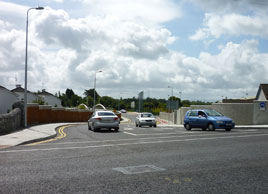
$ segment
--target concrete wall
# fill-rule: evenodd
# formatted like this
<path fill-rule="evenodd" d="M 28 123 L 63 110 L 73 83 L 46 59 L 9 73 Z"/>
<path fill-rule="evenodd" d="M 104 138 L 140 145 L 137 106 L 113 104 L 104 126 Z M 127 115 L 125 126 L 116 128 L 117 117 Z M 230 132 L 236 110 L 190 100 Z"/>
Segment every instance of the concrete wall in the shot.
<path fill-rule="evenodd" d="M 255 125 L 262 124 L 266 124 L 267 126 L 268 122 L 268 114 L 267 105 L 268 101 L 254 101 L 253 104 L 253 110 L 254 108 L 253 113 L 254 111 L 253 118 L 253 124 Z M 260 102 L 265 102 L 266 106 L 265 105 L 265 110 L 261 110 L 260 107 Z"/>
<path fill-rule="evenodd" d="M 232 118 L 236 125 L 251 125 L 254 123 L 253 120 L 253 103 L 214 103 L 213 105 L 212 103 L 212 108 L 217 111 L 228 117 Z"/>
<path fill-rule="evenodd" d="M 174 123 L 174 119 L 175 121 L 174 117 L 174 113 L 172 113 L 160 112 L 159 115 L 160 118 L 164 120 L 166 120 L 170 122 Z"/>
<path fill-rule="evenodd" d="M 183 124 L 184 117 L 186 112 L 191 109 L 213 109 L 233 119 L 237 126 L 238 125 L 261 125 L 268 124 L 268 101 L 255 101 L 252 103 L 215 103 L 211 105 L 193 105 L 189 107 L 183 107 L 178 110 L 177 109 L 176 120 L 172 119 L 173 113 L 160 113 L 160 118 L 163 119 L 167 120 L 174 123 L 175 124 Z M 260 103 L 262 102 L 266 102 L 266 106 L 264 110 L 260 108 Z"/>
<path fill-rule="evenodd" d="M 14 108 L 10 113 L 4 114 L 0 114 L 0 135 L 6 134 L 10 133 L 19 129 L 21 125 L 21 109 L 17 108 Z"/>

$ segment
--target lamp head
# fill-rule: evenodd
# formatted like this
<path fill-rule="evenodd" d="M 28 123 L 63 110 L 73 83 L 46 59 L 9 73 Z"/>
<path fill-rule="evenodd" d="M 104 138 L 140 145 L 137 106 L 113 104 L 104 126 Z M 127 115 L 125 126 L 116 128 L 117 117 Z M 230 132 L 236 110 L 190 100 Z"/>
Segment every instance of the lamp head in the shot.
<path fill-rule="evenodd" d="M 39 10 L 43 10 L 45 8 L 43 7 L 38 6 L 38 7 L 34 9 Z"/>

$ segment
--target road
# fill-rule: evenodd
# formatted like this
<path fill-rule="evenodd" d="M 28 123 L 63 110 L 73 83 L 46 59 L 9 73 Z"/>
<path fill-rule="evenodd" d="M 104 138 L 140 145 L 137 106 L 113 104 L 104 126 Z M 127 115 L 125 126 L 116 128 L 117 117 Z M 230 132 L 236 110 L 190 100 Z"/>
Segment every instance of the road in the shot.
<path fill-rule="evenodd" d="M 233 193 L 249 194 L 256 193 L 268 193 L 268 129 L 256 129 L 240 130 L 236 129 L 230 132 L 225 132 L 224 130 L 210 131 L 193 130 L 189 132 L 184 129 L 166 126 L 136 128 L 133 122 L 121 124 L 119 132 L 112 132 L 108 131 L 94 132 L 88 130 L 86 125 L 77 125 L 61 128 L 58 138 L 47 141 L 0 150 L 0 193 L 77 193 L 179 193 L 188 194 Z M 134 117 L 125 113 L 126 117 Z"/>

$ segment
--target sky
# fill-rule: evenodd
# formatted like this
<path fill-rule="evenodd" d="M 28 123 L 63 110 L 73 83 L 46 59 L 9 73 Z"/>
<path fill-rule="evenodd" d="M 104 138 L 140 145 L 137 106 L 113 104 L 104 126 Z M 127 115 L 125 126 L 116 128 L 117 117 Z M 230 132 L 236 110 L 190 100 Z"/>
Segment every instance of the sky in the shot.
<path fill-rule="evenodd" d="M 139 92 L 144 91 L 144 97 L 159 98 L 167 98 L 172 94 L 185 100 L 199 100 L 213 102 L 226 98 L 255 97 L 260 83 L 268 83 L 268 0 L 262 0 L 118 0 L 14 0 L 6 1 L 0 0 L 0 85 L 13 90 L 16 84 L 21 84 L 24 88 L 26 20 L 27 10 L 32 7 L 43 6 L 44 10 L 30 10 L 29 15 L 28 38 L 28 90 L 35 92 L 44 89 L 53 94 L 59 91 L 63 94 L 68 87 L 82 97 L 85 89 L 90 89 L 94 87 L 94 78 L 96 74 L 96 91 L 102 96 L 106 96 L 127 98 L 138 97 Z"/>

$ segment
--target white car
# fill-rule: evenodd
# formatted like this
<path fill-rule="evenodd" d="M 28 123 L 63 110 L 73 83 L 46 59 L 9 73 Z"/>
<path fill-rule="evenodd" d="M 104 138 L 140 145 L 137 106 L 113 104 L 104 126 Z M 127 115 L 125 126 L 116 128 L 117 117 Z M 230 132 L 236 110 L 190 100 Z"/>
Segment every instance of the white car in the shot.
<path fill-rule="evenodd" d="M 127 112 L 125 109 L 121 109 L 120 112 L 123 113 L 127 113 Z"/>
<path fill-rule="evenodd" d="M 112 128 L 116 131 L 120 130 L 119 129 L 119 124 L 120 122 L 118 116 L 116 116 L 114 112 L 110 111 L 102 110 L 98 110 L 94 112 L 93 113 L 91 117 L 88 121 L 88 128 L 89 130 L 93 130 L 94 132 L 102 128 L 108 128 L 110 131 Z"/>
<path fill-rule="evenodd" d="M 148 126 L 153 127 L 151 126 L 157 127 L 156 120 L 153 114 L 152 113 L 148 113 L 144 112 L 145 113 L 139 113 L 138 116 L 137 116 L 135 121 L 136 127 Z"/>

